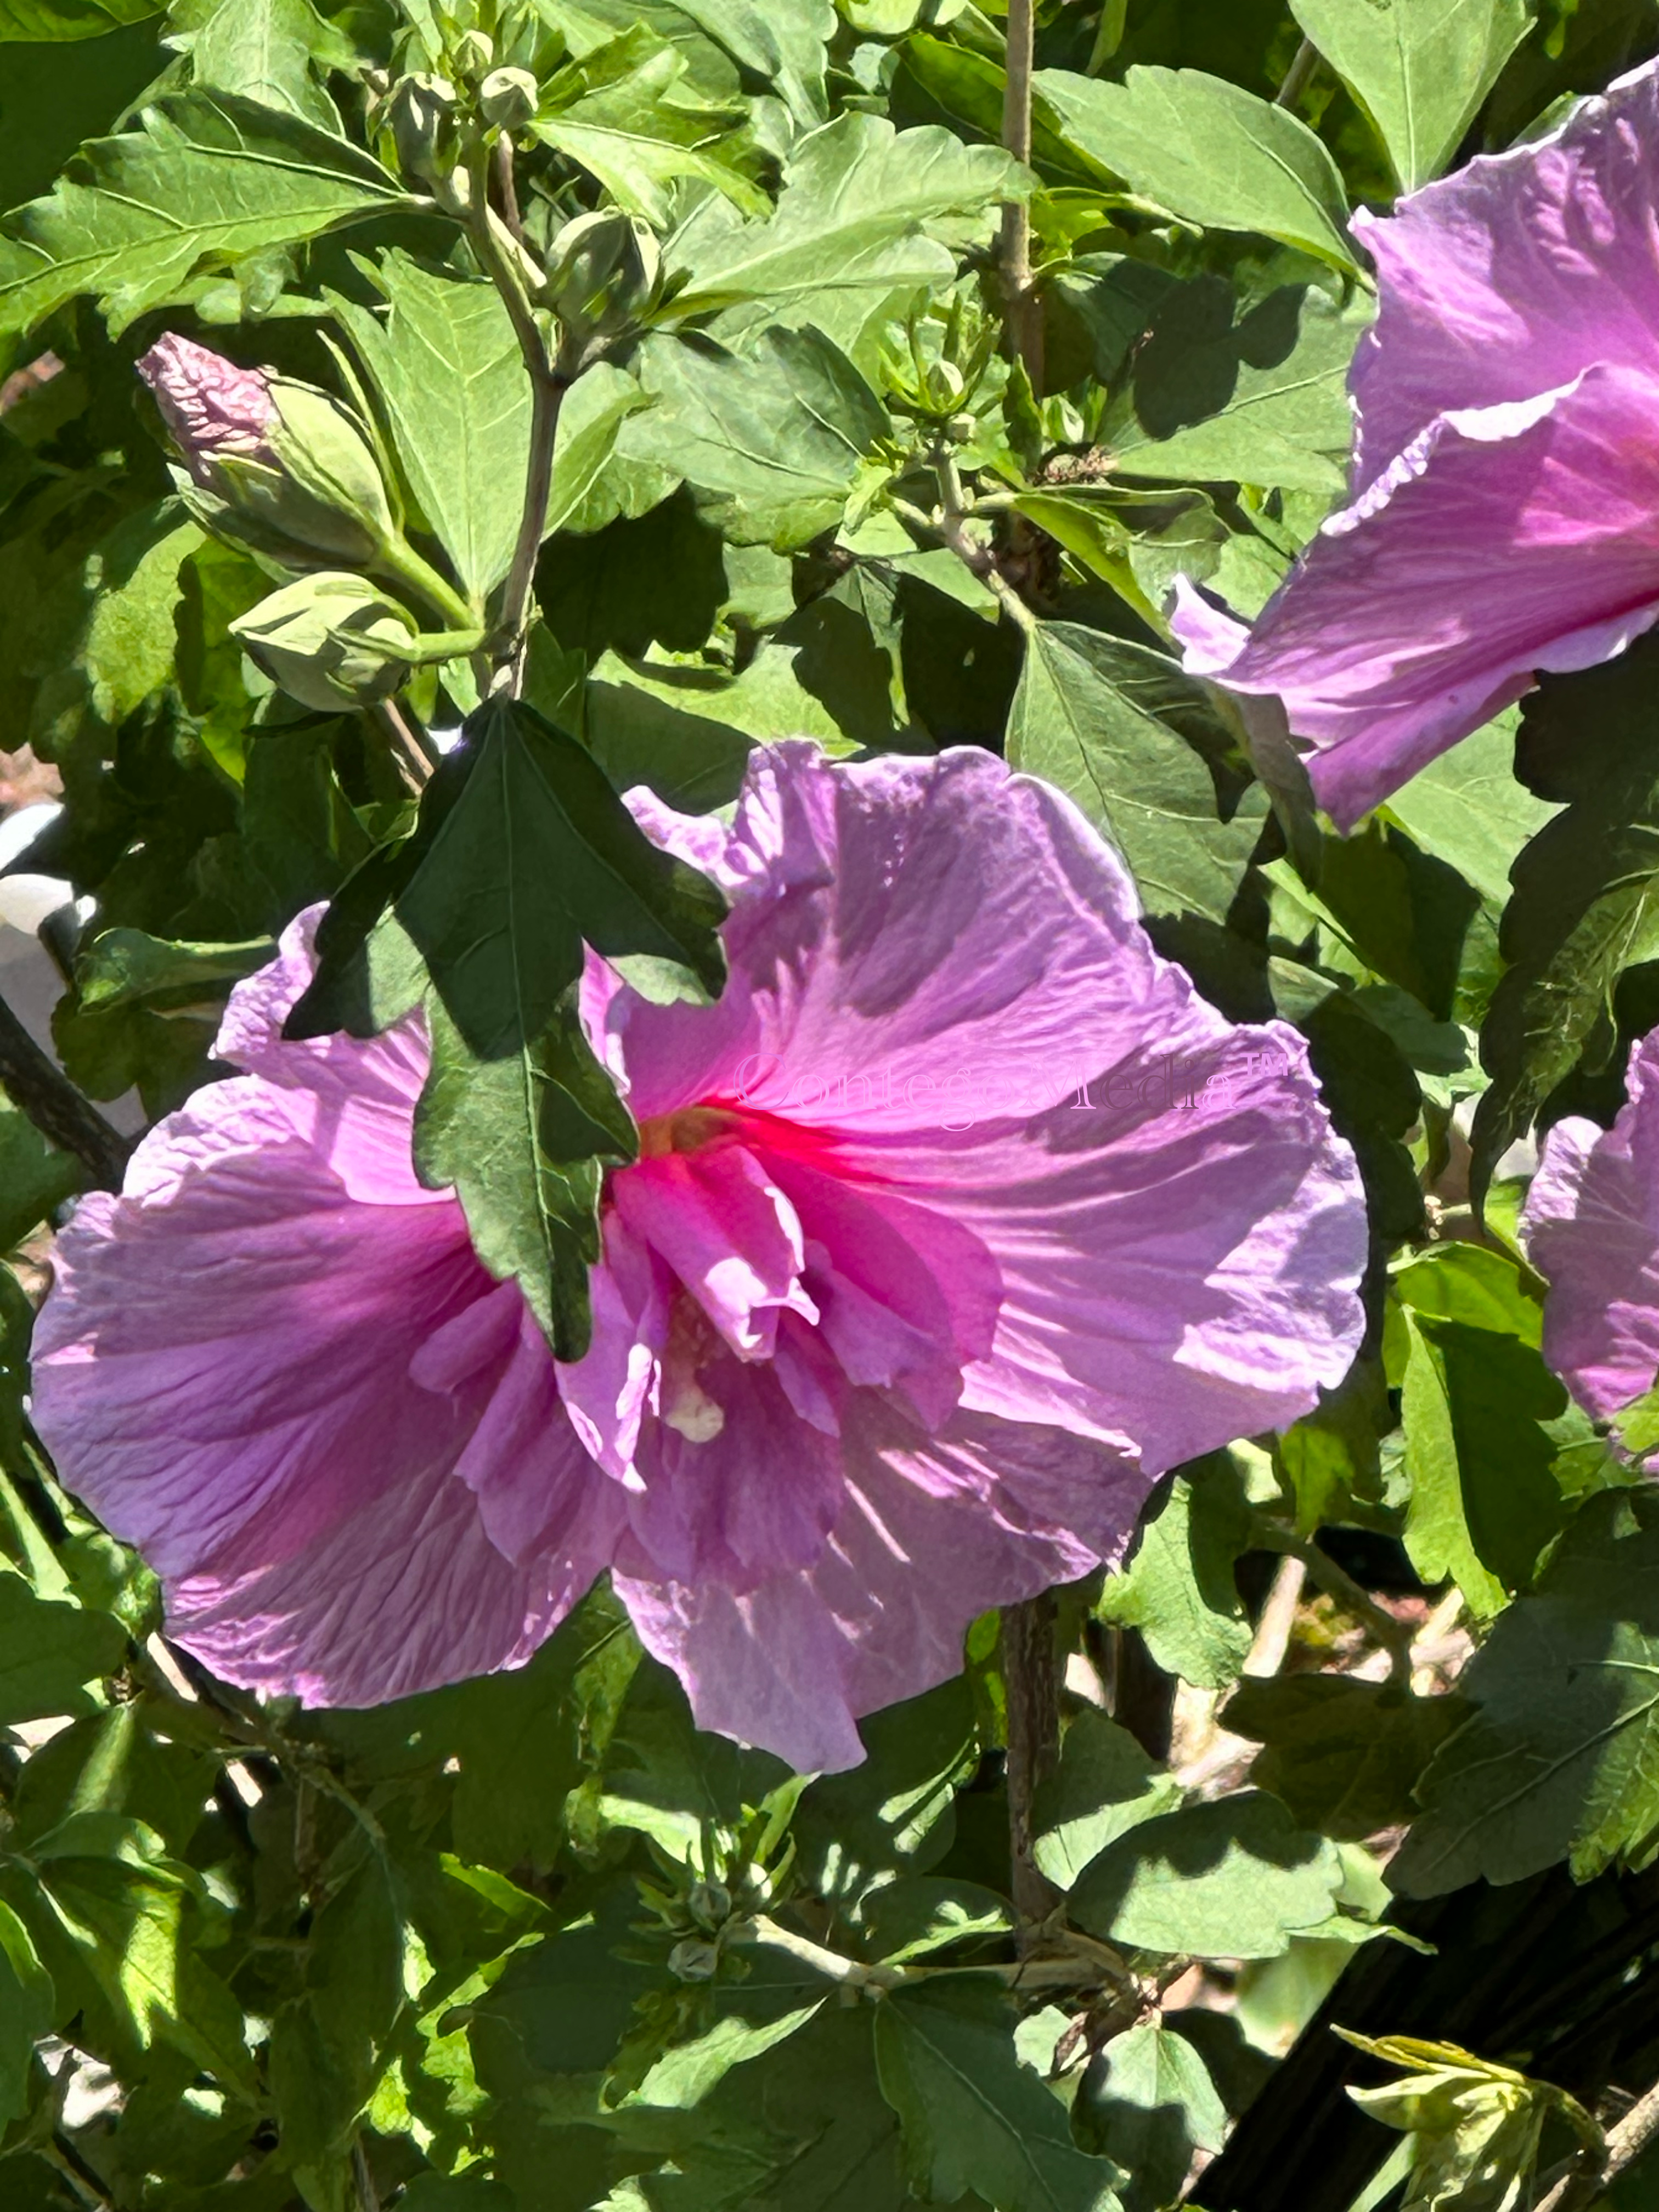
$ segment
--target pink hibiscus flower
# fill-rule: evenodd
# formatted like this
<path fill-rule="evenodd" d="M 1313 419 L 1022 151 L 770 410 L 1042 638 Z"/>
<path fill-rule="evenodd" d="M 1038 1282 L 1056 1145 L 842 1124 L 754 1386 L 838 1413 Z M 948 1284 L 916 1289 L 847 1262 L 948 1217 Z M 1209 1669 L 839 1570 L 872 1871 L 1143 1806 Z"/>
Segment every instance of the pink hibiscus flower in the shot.
<path fill-rule="evenodd" d="M 1607 1422 L 1651 1389 L 1659 1375 L 1659 1030 L 1635 1047 L 1627 1074 L 1627 1102 L 1609 1129 L 1579 1117 L 1563 1119 L 1550 1130 L 1522 1218 L 1521 1233 L 1528 1257 L 1548 1283 L 1542 1344 L 1546 1358 L 1588 1413 Z"/>
<path fill-rule="evenodd" d="M 757 752 L 731 830 L 635 799 L 647 830 L 716 876 L 730 899 L 728 989 L 714 1006 L 651 1004 L 592 962 L 584 1015 L 641 1124 L 641 1158 L 609 1181 L 590 1354 L 557 1368 L 514 1285 L 494 1282 L 473 1255 L 458 1202 L 415 1183 L 409 1141 L 427 1050 L 416 1021 L 374 1041 L 283 1042 L 280 1026 L 312 971 L 306 921 L 232 1001 L 217 1049 L 246 1073 L 203 1091 L 141 1146 L 124 1194 L 87 1199 L 60 1239 L 58 1279 L 36 1336 L 35 1416 L 67 1479 L 165 1577 L 173 1632 L 230 1680 L 323 1702 L 367 1703 L 522 1660 L 605 1568 L 649 1648 L 681 1674 L 699 1720 L 813 1771 L 858 1761 L 856 1717 L 955 1673 L 967 1623 L 1116 1554 L 1156 1474 L 1230 1438 L 1289 1423 L 1344 1374 L 1360 1338 L 1365 1218 L 1352 1154 L 1333 1133 L 1294 1030 L 1230 1025 L 1146 940 L 1124 870 L 1064 799 L 976 750 L 836 768 L 804 742 Z"/>
<path fill-rule="evenodd" d="M 1659 64 L 1650 64 L 1578 106 L 1553 134 L 1468 167 L 1402 200 L 1391 219 L 1357 216 L 1353 226 L 1377 261 L 1380 315 L 1358 349 L 1351 380 L 1358 433 L 1350 503 L 1328 519 L 1251 630 L 1220 615 L 1188 586 L 1174 617 L 1192 669 L 1239 691 L 1280 699 L 1292 732 L 1312 744 L 1309 770 L 1317 799 L 1343 829 L 1531 686 L 1535 671 L 1583 669 L 1619 652 L 1659 617 Z"/>

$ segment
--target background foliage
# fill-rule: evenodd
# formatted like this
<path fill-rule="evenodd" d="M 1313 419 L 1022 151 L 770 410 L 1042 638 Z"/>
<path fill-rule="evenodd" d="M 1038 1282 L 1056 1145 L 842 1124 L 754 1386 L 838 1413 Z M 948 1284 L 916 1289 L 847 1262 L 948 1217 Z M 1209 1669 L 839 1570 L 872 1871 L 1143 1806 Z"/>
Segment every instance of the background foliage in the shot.
<path fill-rule="evenodd" d="M 27 1341 L 52 1215 L 96 1169 L 0 1104 L 0 2200 L 9 2212 L 888 2212 L 935 2203 L 1036 2212 L 1282 2207 L 1517 2205 L 1659 2075 L 1650 1975 L 1659 1939 L 1659 1512 L 1542 1364 L 1538 1284 L 1510 1239 L 1534 1119 L 1617 1107 L 1623 1044 L 1659 1017 L 1653 642 L 1587 676 L 1558 679 L 1431 768 L 1346 842 L 1322 831 L 1290 763 L 1253 759 L 1231 707 L 1176 665 L 1162 610 L 1178 573 L 1254 612 L 1344 485 L 1346 366 L 1373 297 L 1348 215 L 1523 134 L 1659 44 L 1651 0 L 1042 0 L 1028 167 L 1002 150 L 1006 18 L 992 0 L 0 0 L 0 751 L 65 807 L 27 859 L 92 902 L 48 928 L 63 976 L 52 1038 L 81 1091 L 160 1115 L 204 1079 L 218 1006 L 301 906 L 334 898 L 313 1021 L 371 1028 L 424 999 L 438 1048 L 420 1141 L 561 1346 L 580 1346 L 599 1179 L 633 1134 L 574 1024 L 583 939 L 675 989 L 719 986 L 713 912 L 694 881 L 628 848 L 617 793 L 641 781 L 695 810 L 728 800 L 754 740 L 806 731 L 833 753 L 985 744 L 1066 790 L 1127 858 L 1157 939 L 1231 1016 L 1297 1022 L 1364 1170 L 1376 1241 L 1368 1346 L 1348 1384 L 1272 1448 L 1245 1442 L 1160 1484 L 1127 1563 L 1052 1608 L 1065 1732 L 1012 1850 L 1003 1627 L 979 1623 L 962 1679 L 867 1722 L 863 1767 L 815 1780 L 703 1735 L 601 1588 L 526 1669 L 360 1715 L 257 1707 L 168 1650 L 150 1577 L 58 1488 L 26 1419 Z M 415 568 L 380 576 L 409 636 L 388 705 L 308 705 L 275 685 L 233 633 L 272 578 L 179 504 L 133 359 L 165 328 L 326 387 L 359 413 L 398 491 Z M 546 528 L 522 544 L 525 477 L 553 412 L 520 357 L 540 276 L 562 333 Z M 1040 322 L 1008 356 L 1000 204 L 1027 208 Z M 478 646 L 530 593 L 523 700 L 480 708 Z M 484 81 L 502 64 L 529 72 L 504 155 Z M 481 894 L 512 912 L 482 963 L 454 917 Z M 472 716 L 469 744 L 433 774 L 429 738 Z M 1456 2041 L 1479 2056 L 1438 2062 L 1397 2037 Z M 416 74 L 454 88 L 425 107 L 396 86 Z"/>

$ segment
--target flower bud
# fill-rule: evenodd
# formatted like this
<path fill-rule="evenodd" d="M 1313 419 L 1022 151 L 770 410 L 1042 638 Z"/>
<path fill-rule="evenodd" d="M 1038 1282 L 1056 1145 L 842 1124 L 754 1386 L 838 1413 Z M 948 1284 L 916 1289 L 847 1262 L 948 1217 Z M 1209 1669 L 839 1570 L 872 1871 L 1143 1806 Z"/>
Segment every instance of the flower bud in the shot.
<path fill-rule="evenodd" d="M 375 453 L 349 410 L 324 391 L 296 380 L 240 368 L 189 340 L 168 334 L 139 362 L 189 475 L 186 501 L 204 527 L 252 550 L 301 569 L 371 562 L 397 532 Z"/>
<path fill-rule="evenodd" d="M 670 1972 L 679 1980 L 689 1983 L 706 1982 L 714 1979 L 719 1969 L 720 1954 L 717 1944 L 694 1939 L 685 1939 L 676 1944 L 671 1950 L 667 1962 Z"/>
<path fill-rule="evenodd" d="M 536 115 L 539 100 L 539 87 L 533 73 L 518 67 L 502 67 L 484 76 L 479 89 L 480 111 L 486 123 L 509 132 L 517 132 Z"/>
<path fill-rule="evenodd" d="M 385 119 L 392 135 L 400 167 L 406 178 L 439 185 L 450 177 L 461 159 L 454 86 L 444 77 L 420 72 L 402 77 L 393 85 L 386 104 Z"/>
<path fill-rule="evenodd" d="M 567 328 L 580 336 L 614 333 L 624 328 L 648 302 L 658 282 L 660 263 L 659 243 L 648 225 L 615 209 L 580 216 L 563 226 L 554 240 L 548 263 L 548 295 L 551 306 Z"/>
<path fill-rule="evenodd" d="M 410 673 L 404 654 L 419 635 L 415 623 L 403 607 L 366 579 L 347 572 L 325 572 L 301 578 L 276 591 L 229 626 L 258 667 L 300 703 L 325 713 L 360 707 L 392 694 Z"/>
<path fill-rule="evenodd" d="M 467 81 L 475 81 L 493 69 L 495 52 L 495 42 L 488 33 L 472 27 L 461 33 L 453 50 L 453 63 L 457 74 Z"/>

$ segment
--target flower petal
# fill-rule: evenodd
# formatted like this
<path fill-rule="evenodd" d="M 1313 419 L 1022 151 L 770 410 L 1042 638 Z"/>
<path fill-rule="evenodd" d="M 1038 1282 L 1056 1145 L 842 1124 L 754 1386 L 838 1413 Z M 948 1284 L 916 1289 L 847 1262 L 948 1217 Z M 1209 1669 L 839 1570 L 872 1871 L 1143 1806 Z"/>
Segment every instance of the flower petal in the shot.
<path fill-rule="evenodd" d="M 1563 1120 L 1552 1128 L 1522 1214 L 1521 1231 L 1528 1256 L 1550 1285 L 1545 1309 L 1544 1350 L 1547 1359 L 1593 1417 L 1606 1421 L 1651 1388 L 1659 1374 L 1659 1031 L 1643 1040 L 1632 1054 L 1627 1079 L 1628 1102 L 1607 1131 L 1582 1119 Z"/>
<path fill-rule="evenodd" d="M 1318 799 L 1343 829 L 1529 687 L 1535 669 L 1580 669 L 1610 656 L 1659 618 L 1659 374 L 1599 366 L 1537 400 L 1442 416 L 1354 504 L 1330 519 L 1265 610 L 1237 659 L 1213 672 L 1231 690 L 1282 696 L 1292 731 L 1315 744 L 1307 768 Z"/>
<path fill-rule="evenodd" d="M 1088 1571 L 1103 1554 L 1069 1528 L 1089 1528 L 1115 1547 L 1133 1522 L 1139 1480 L 1121 1476 L 1098 1449 L 1064 1433 L 959 1417 L 942 1437 L 927 1437 L 867 1399 L 848 1459 L 848 1492 L 829 1546 L 811 1571 L 775 1578 L 739 1596 L 720 1584 L 615 1583 L 647 1647 L 681 1675 L 700 1724 L 775 1752 L 800 1771 L 836 1771 L 862 1759 L 858 1717 L 920 1692 L 960 1671 L 963 1632 L 979 1613 Z"/>
<path fill-rule="evenodd" d="M 961 748 L 926 761 L 895 757 L 833 768 L 815 746 L 793 742 L 754 755 L 721 878 L 734 901 L 723 935 L 732 977 L 717 1006 L 653 1006 L 624 990 L 612 998 L 607 1018 L 627 1066 L 633 1110 L 644 1120 L 701 1100 L 723 1099 L 820 1129 L 863 1132 L 951 1124 L 975 1113 L 975 1100 L 989 1088 L 1035 1112 L 1066 1096 L 1094 1064 L 1093 1041 L 1127 1012 L 1145 963 L 1121 956 L 1139 937 L 1136 896 L 1121 865 L 1063 797 L 981 751 Z"/>
<path fill-rule="evenodd" d="M 1360 421 L 1355 494 L 1376 479 L 1431 419 L 1449 410 L 1492 407 L 1569 384 L 1589 362 L 1650 371 L 1659 343 L 1659 231 L 1655 222 L 1654 146 L 1659 143 L 1659 76 L 1650 63 L 1577 107 L 1553 134 L 1499 154 L 1481 156 L 1399 203 L 1391 219 L 1359 214 L 1353 227 L 1377 262 L 1379 317 L 1357 352 L 1352 387 Z"/>

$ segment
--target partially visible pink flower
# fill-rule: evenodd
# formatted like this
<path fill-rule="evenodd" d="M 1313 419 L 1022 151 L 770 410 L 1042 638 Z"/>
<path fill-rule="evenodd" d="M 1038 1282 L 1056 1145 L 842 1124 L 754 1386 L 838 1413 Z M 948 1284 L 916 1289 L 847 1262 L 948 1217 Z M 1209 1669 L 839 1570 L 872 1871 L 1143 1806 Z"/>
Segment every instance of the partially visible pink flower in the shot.
<path fill-rule="evenodd" d="M 1547 1281 L 1543 1343 L 1546 1358 L 1593 1418 L 1608 1422 L 1652 1388 L 1659 1376 L 1659 1030 L 1635 1047 L 1627 1073 L 1627 1102 L 1608 1129 L 1583 1118 L 1564 1119 L 1552 1127 L 1522 1216 L 1521 1234 L 1528 1258 Z"/>
<path fill-rule="evenodd" d="M 213 460 L 228 453 L 276 464 L 269 437 L 276 413 L 269 377 L 259 369 L 245 369 L 191 340 L 170 332 L 163 335 L 137 362 L 138 372 L 152 391 L 171 436 L 194 481 L 204 489 L 214 489 Z"/>
<path fill-rule="evenodd" d="M 521 1659 L 581 1588 L 607 1566 L 647 1644 L 683 1676 L 701 1723 L 778 1751 L 804 1771 L 856 1762 L 858 1717 L 951 1674 L 970 1620 L 1115 1555 L 1156 1474 L 1210 1447 L 1292 1420 L 1343 1374 L 1359 1341 L 1366 1224 L 1353 1158 L 1331 1129 L 1294 1030 L 1231 1026 L 1146 940 L 1124 871 L 1065 799 L 979 751 L 833 768 L 804 742 L 756 753 L 732 830 L 635 799 L 647 830 L 716 874 L 729 898 L 727 992 L 714 1007 L 653 1005 L 593 961 L 583 1013 L 641 1122 L 641 1158 L 609 1181 L 590 1354 L 556 1370 L 513 1285 L 495 1285 L 472 1257 L 457 1203 L 414 1184 L 408 1153 L 426 1048 L 412 1023 L 376 1042 L 283 1042 L 279 1025 L 310 972 L 305 929 L 290 932 L 280 962 L 235 993 L 217 1050 L 249 1073 L 204 1091 L 145 1142 L 124 1196 L 88 1200 L 61 1240 L 61 1273 L 37 1335 L 36 1416 L 70 1482 L 167 1577 L 173 1632 L 233 1680 L 361 1702 Z"/>
<path fill-rule="evenodd" d="M 1650 64 L 1580 106 L 1547 138 L 1486 157 L 1401 201 L 1392 219 L 1358 216 L 1354 225 L 1378 264 L 1380 314 L 1357 352 L 1351 383 L 1358 422 L 1351 503 L 1329 518 L 1253 628 L 1227 654 L 1187 594 L 1175 626 L 1193 647 L 1188 665 L 1240 692 L 1282 699 L 1291 731 L 1312 744 L 1308 767 L 1317 799 L 1344 829 L 1530 687 L 1536 670 L 1580 670 L 1618 653 L 1659 617 L 1659 64 Z"/>

